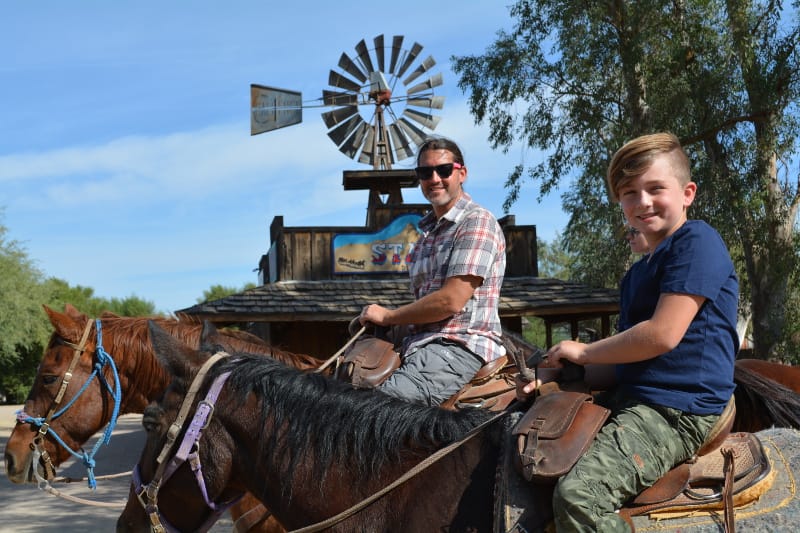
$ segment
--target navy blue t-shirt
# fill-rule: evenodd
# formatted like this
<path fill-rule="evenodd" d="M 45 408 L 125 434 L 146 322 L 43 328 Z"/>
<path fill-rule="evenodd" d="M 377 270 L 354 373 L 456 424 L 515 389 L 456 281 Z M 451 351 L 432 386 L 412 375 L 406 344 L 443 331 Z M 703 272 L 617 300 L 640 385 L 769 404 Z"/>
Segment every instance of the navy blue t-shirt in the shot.
<path fill-rule="evenodd" d="M 737 322 L 738 282 L 728 250 L 717 231 L 703 221 L 690 220 L 659 244 L 650 256 L 636 263 L 622 281 L 619 326 L 620 332 L 652 317 L 661 293 L 674 293 L 704 296 L 706 300 L 692 321 L 685 335 L 676 348 L 659 356 L 640 362 L 617 365 L 617 375 L 622 391 L 646 403 L 675 408 L 694 415 L 720 414 L 734 391 L 733 373 L 735 356 L 738 350 Z"/>

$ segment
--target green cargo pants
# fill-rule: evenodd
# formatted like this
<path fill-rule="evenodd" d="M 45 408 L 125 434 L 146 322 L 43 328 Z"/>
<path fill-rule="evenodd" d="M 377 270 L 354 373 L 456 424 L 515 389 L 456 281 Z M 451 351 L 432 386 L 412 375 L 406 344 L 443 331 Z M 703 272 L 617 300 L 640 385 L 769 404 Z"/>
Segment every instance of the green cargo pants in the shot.
<path fill-rule="evenodd" d="M 630 528 L 615 511 L 625 502 L 650 486 L 675 465 L 692 456 L 700 448 L 719 415 L 690 415 L 676 409 L 647 405 L 610 394 L 596 400 L 611 409 L 611 416 L 588 451 L 576 464 L 569 473 L 560 479 L 555 487 L 553 506 L 556 529 L 560 532 L 629 532 Z"/>

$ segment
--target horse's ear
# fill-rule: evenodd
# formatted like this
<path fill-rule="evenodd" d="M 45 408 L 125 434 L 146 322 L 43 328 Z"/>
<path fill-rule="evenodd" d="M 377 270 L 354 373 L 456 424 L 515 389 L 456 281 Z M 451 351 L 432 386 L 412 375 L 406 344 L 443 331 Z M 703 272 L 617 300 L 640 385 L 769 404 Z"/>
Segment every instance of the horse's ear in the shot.
<path fill-rule="evenodd" d="M 225 349 L 219 342 L 220 334 L 216 326 L 211 322 L 204 319 L 202 327 L 199 344 L 201 351 L 212 352 L 220 351 Z"/>
<path fill-rule="evenodd" d="M 77 342 L 80 340 L 85 324 L 88 319 L 85 315 L 80 315 L 84 319 L 69 314 L 57 312 L 46 305 L 42 305 L 48 316 L 50 321 L 54 328 L 56 333 L 63 339 Z M 78 320 L 82 321 L 79 324 Z"/>
<path fill-rule="evenodd" d="M 121 318 L 121 315 L 119 315 L 111 311 L 106 310 L 101 313 L 100 318 L 104 319 L 113 318 Z"/>
<path fill-rule="evenodd" d="M 88 316 L 79 311 L 76 307 L 68 303 L 64 303 L 64 310 L 65 314 L 80 322 L 84 322 L 88 320 Z"/>
<path fill-rule="evenodd" d="M 208 354 L 193 349 L 171 335 L 153 321 L 149 319 L 148 324 L 150 337 L 154 352 L 161 365 L 165 368 L 175 377 L 189 379 L 192 374 L 192 370 L 199 368 L 208 357 Z"/>

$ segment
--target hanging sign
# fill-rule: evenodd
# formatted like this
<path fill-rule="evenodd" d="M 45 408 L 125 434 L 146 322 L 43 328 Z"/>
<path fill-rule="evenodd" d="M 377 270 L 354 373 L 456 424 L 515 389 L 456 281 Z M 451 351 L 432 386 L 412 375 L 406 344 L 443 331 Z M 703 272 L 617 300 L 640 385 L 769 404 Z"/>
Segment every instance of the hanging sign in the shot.
<path fill-rule="evenodd" d="M 333 235 L 332 246 L 333 270 L 335 274 L 363 274 L 407 272 L 414 246 L 421 234 L 418 224 L 422 216 L 418 214 L 407 214 L 397 218 L 384 228 L 376 233 L 347 233 Z"/>

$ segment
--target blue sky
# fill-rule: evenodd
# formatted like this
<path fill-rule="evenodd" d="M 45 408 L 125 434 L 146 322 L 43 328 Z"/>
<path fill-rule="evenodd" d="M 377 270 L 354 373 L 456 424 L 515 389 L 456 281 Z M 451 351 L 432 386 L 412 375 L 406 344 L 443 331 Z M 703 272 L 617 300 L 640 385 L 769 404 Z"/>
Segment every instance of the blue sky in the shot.
<path fill-rule="evenodd" d="M 274 216 L 282 215 L 286 226 L 355 226 L 364 224 L 367 192 L 342 190 L 342 171 L 369 169 L 339 152 L 326 133 L 320 109 L 304 109 L 303 123 L 255 136 L 249 134 L 249 85 L 253 83 L 301 91 L 305 101 L 319 98 L 342 52 L 354 57 L 356 42 L 380 35 L 405 35 L 405 48 L 416 40 L 435 60 L 445 82 L 435 93 L 447 97 L 435 133 L 452 137 L 462 146 L 469 171 L 466 187 L 477 201 L 502 217 L 503 183 L 513 165 L 534 161 L 537 155 L 515 147 L 507 155 L 489 148 L 486 126 L 475 126 L 450 64 L 451 55 L 481 54 L 492 43 L 498 30 L 512 27 L 506 2 L 443 0 L 436 2 L 369 3 L 238 1 L 72 1 L 4 2 L 0 24 L 0 207 L 10 238 L 19 242 L 45 274 L 94 289 L 97 296 L 122 298 L 133 295 L 154 302 L 158 310 L 168 312 L 192 305 L 213 284 L 238 287 L 257 280 L 258 261 L 269 248 L 269 226 Z M 567 219 L 555 194 L 537 204 L 535 187 L 529 184 L 512 211 L 518 224 L 536 224 L 539 236 L 548 241 L 564 228 Z M 406 201 L 425 202 L 417 191 L 404 190 Z M 394 168 L 412 167 L 408 159 Z"/>

